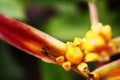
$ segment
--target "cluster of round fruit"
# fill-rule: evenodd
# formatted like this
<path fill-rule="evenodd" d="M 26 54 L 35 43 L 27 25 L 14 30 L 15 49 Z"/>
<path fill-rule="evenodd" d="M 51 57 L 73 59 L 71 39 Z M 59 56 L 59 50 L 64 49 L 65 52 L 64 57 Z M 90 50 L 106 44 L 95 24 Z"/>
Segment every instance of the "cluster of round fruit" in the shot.
<path fill-rule="evenodd" d="M 110 55 L 115 52 L 116 48 L 115 47 L 110 40 L 111 40 L 112 33 L 111 31 L 111 27 L 109 25 L 105 25 L 105 26 L 100 23 L 98 23 L 97 26 L 93 26 L 92 25 L 91 30 L 90 30 L 86 33 L 85 37 L 81 39 L 79 38 L 75 38 L 73 42 L 67 42 L 66 45 L 66 53 L 62 56 L 57 57 L 56 60 L 58 64 L 62 65 L 63 68 L 67 71 L 71 69 L 71 66 L 77 66 L 78 70 L 83 74 L 85 74 L 89 72 L 88 67 L 86 62 L 92 62 L 96 61 L 103 62 L 108 61 L 110 59 Z"/>

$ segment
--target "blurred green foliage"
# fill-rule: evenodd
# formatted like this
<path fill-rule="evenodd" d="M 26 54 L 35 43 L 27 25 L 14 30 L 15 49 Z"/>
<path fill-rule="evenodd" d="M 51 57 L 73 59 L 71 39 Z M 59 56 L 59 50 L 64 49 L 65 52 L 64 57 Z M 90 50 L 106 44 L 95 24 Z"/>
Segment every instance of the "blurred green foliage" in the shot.
<path fill-rule="evenodd" d="M 0 0 L 0 13 L 10 16 L 14 18 L 22 21 L 29 24 L 30 25 L 34 26 L 39 29 L 55 37 L 60 40 L 64 41 L 64 42 L 73 40 L 74 37 L 80 37 L 82 38 L 90 27 L 89 11 L 88 8 L 87 4 L 87 0 L 11 0 Z M 16 54 L 22 55 L 17 52 L 13 51 L 16 48 L 12 48 L 13 50 L 10 50 L 10 45 L 8 45 L 2 41 L 0 41 L 0 47 L 1 45 L 0 52 L 0 80 L 34 80 L 35 78 L 35 76 L 33 76 L 27 75 L 27 72 L 23 70 L 28 68 L 30 67 L 31 66 L 23 67 L 23 64 L 19 64 L 18 60 L 12 55 L 18 55 Z M 118 0 L 95 0 L 97 5 L 100 23 L 101 22 L 104 24 L 110 24 L 112 27 L 113 32 L 113 36 L 118 36 L 120 33 L 120 26 L 119 28 L 120 22 L 119 23 L 120 17 L 119 15 L 120 11 L 119 12 L 120 7 L 119 5 L 120 1 Z M 38 73 L 36 72 L 32 73 L 32 70 L 30 74 L 38 75 L 39 78 L 35 79 L 38 80 L 54 80 L 58 79 L 59 80 L 82 80 L 82 78 L 74 75 L 77 75 L 75 74 L 71 74 L 74 72 L 66 72 L 60 67 L 56 65 L 45 63 L 41 61 L 36 59 L 36 61 L 39 63 L 35 63 L 29 62 L 31 63 L 25 63 L 24 60 L 20 59 L 21 63 L 28 64 L 36 65 L 37 66 L 33 68 L 35 68 L 40 72 Z M 25 60 L 28 59 L 28 61 L 33 58 L 27 58 L 32 56 L 28 56 Z M 29 79 L 27 78 L 25 77 L 29 77 Z M 19 58 L 19 56 L 16 57 Z M 28 69 L 29 71 L 30 73 L 30 70 Z M 32 76 L 33 78 L 33 79 L 31 78 Z"/>
<path fill-rule="evenodd" d="M 15 18 L 20 19 L 24 19 L 25 17 L 24 12 L 24 8 L 25 8 L 21 1 L 19 0 L 13 0 L 15 1 L 7 0 L 0 0 L 0 13 L 2 13 Z"/>

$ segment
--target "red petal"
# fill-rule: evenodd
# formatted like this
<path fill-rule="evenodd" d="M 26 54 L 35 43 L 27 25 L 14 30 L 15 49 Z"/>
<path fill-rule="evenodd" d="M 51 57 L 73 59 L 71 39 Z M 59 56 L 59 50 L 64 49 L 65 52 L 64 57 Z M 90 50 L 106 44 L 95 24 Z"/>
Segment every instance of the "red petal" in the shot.
<path fill-rule="evenodd" d="M 62 42 L 50 36 L 45 33 L 38 30 L 32 27 L 21 22 L 15 20 L 9 17 L 5 16 L 1 14 L 0 15 L 0 38 L 5 41 L 14 46 L 26 52 L 43 60 L 49 62 L 55 63 L 55 61 L 54 57 L 56 57 L 64 54 L 65 50 L 65 44 Z"/>
<path fill-rule="evenodd" d="M 108 64 L 105 65 L 99 68 L 98 68 L 94 71 L 93 72 L 93 73 L 97 73 L 100 77 L 100 80 L 120 80 L 120 59 L 118 60 L 117 60 Z"/>

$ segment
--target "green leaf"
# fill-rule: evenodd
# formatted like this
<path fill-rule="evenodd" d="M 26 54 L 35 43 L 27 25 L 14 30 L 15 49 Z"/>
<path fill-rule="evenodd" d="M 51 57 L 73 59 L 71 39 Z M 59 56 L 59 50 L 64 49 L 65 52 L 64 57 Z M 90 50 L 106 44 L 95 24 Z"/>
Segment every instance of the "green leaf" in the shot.
<path fill-rule="evenodd" d="M 6 15 L 10 16 L 14 18 L 20 19 L 24 19 L 25 18 L 24 11 L 24 7 L 21 1 L 19 0 L 13 0 L 15 1 L 7 0 L 0 0 L 0 13 L 2 13 Z"/>
<path fill-rule="evenodd" d="M 66 72 L 63 68 L 59 66 L 54 64 L 50 64 L 42 62 L 40 64 L 40 71 L 42 76 L 42 80 L 71 80 L 72 79 L 68 72 Z"/>
<path fill-rule="evenodd" d="M 71 40 L 75 37 L 80 37 L 82 38 L 90 27 L 89 24 L 90 24 L 89 21 L 89 17 L 88 13 L 81 12 L 77 12 L 76 7 L 74 3 L 58 3 L 54 4 L 55 7 L 58 11 L 59 12 L 56 17 L 52 18 L 50 22 L 47 24 L 46 28 L 46 32 L 51 35 L 61 40 L 67 41 L 65 40 Z"/>

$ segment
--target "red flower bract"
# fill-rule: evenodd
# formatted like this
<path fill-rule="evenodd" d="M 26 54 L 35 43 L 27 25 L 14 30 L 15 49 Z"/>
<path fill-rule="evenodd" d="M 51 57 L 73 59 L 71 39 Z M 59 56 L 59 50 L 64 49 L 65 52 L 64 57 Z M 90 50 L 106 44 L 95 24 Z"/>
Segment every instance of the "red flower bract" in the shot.
<path fill-rule="evenodd" d="M 55 61 L 55 57 L 59 56 L 64 54 L 65 50 L 65 44 L 62 42 L 50 36 L 45 33 L 30 26 L 16 20 L 6 16 L 2 14 L 0 14 L 0 38 L 5 41 L 14 46 L 26 52 L 43 60 L 47 62 L 57 63 Z"/>

